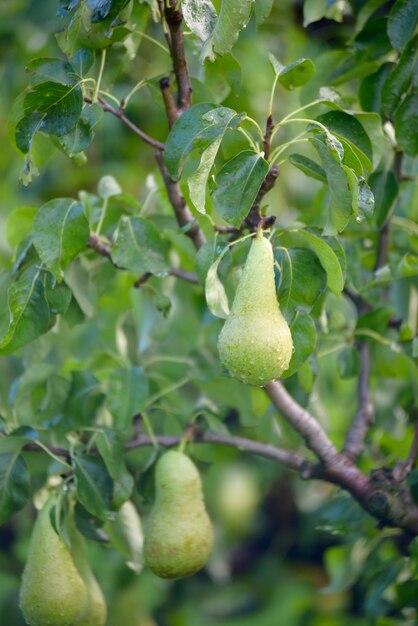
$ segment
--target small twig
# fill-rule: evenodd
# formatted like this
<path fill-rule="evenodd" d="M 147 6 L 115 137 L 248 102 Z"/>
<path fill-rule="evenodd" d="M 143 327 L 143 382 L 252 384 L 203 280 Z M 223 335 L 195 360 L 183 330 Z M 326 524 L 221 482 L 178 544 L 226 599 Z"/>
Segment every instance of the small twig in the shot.
<path fill-rule="evenodd" d="M 173 276 L 180 279 L 192 284 L 198 284 L 198 276 L 194 273 L 185 271 L 178 268 L 173 268 L 168 272 Z M 142 276 L 140 276 L 134 284 L 134 288 L 139 288 L 151 278 L 153 274 L 149 272 L 145 272 Z"/>
<path fill-rule="evenodd" d="M 390 219 L 387 219 L 382 227 L 379 232 L 378 238 L 376 259 L 374 267 L 375 272 L 386 264 L 388 256 L 390 239 Z"/>
<path fill-rule="evenodd" d="M 185 53 L 184 44 L 184 38 L 182 26 L 183 16 L 178 0 L 169 0 L 165 7 L 165 18 L 170 32 L 171 48 L 171 54 L 173 62 L 173 67 L 176 78 L 178 89 L 178 94 L 177 101 L 179 109 L 185 110 L 191 106 L 192 102 L 192 90 Z"/>
<path fill-rule="evenodd" d="M 122 108 L 117 109 L 105 101 L 103 98 L 99 97 L 98 99 L 98 103 L 105 112 L 109 112 L 117 118 L 123 123 L 135 134 L 148 144 L 151 146 L 160 150 L 164 150 L 164 144 L 155 139 L 151 137 L 134 124 L 124 113 Z M 93 102 L 91 98 L 85 97 L 84 101 L 89 104 L 92 104 Z"/>
<path fill-rule="evenodd" d="M 169 129 L 171 129 L 179 115 L 179 111 L 177 107 L 171 87 L 169 77 L 165 77 L 160 80 L 160 87 L 163 99 L 167 117 L 168 121 Z"/>
<path fill-rule="evenodd" d="M 193 242 L 197 249 L 201 247 L 206 241 L 205 235 L 193 216 L 185 201 L 184 197 L 181 192 L 179 184 L 171 179 L 170 175 L 165 165 L 162 151 L 157 151 L 155 156 L 162 175 L 169 199 L 174 211 L 178 223 L 181 228 L 185 229 L 185 233 Z"/>
<path fill-rule="evenodd" d="M 278 165 L 273 165 L 267 174 L 262 184 L 251 209 L 248 215 L 241 226 L 241 230 L 247 228 L 251 231 L 255 231 L 262 217 L 260 209 L 261 202 L 266 193 L 274 187 L 279 173 L 279 169 Z"/>
<path fill-rule="evenodd" d="M 413 438 L 409 452 L 406 461 L 399 461 L 394 468 L 393 473 L 394 480 L 398 482 L 402 482 L 406 479 L 413 469 L 417 458 L 418 450 L 418 421 L 415 425 Z"/>
<path fill-rule="evenodd" d="M 364 449 L 364 444 L 366 436 L 375 419 L 374 412 L 374 408 L 369 387 L 370 385 L 371 362 L 370 355 L 370 345 L 367 343 L 359 342 L 358 349 L 361 361 L 361 367 L 358 382 L 358 408 L 355 417 L 347 434 L 344 446 L 344 453 L 353 460 L 360 456 Z"/>
<path fill-rule="evenodd" d="M 273 119 L 271 114 L 270 114 L 267 119 L 266 124 L 266 128 L 264 138 L 264 158 L 268 161 L 270 156 L 271 144 L 271 138 L 274 127 L 274 124 Z"/>
<path fill-rule="evenodd" d="M 222 226 L 214 225 L 213 227 L 214 231 L 223 234 L 236 234 L 240 232 L 240 229 L 236 227 Z"/>

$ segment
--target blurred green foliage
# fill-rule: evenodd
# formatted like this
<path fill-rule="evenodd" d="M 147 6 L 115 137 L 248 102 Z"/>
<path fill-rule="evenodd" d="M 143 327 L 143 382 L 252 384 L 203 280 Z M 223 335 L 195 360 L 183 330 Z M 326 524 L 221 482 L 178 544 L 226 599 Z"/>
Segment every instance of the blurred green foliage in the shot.
<path fill-rule="evenodd" d="M 348 497 L 319 482 L 306 483 L 273 462 L 221 447 L 190 444 L 188 448 L 202 472 L 208 507 L 216 528 L 216 549 L 206 569 L 191 579 L 163 582 L 145 570 L 138 575 L 125 565 L 126 555 L 90 540 L 91 562 L 109 603 L 109 626 L 247 626 L 391 626 L 416 624 L 418 539 L 408 542 L 395 530 L 382 530 Z M 215 347 L 221 323 L 209 313 L 201 285 L 189 285 L 170 276 L 153 276 L 139 291 L 132 283 L 154 258 L 128 259 L 123 238 L 119 243 L 120 262 L 131 271 L 121 272 L 91 250 L 65 268 L 65 282 L 74 294 L 56 293 L 55 307 L 66 311 L 51 331 L 0 361 L 0 415 L 6 428 L 28 427 L 21 435 L 33 440 L 40 434 L 53 445 L 68 445 L 67 434 L 85 428 L 115 426 L 113 450 L 132 434 L 132 412 L 150 412 L 155 433 L 180 435 L 196 414 L 206 427 L 297 449 L 300 439 L 277 415 L 260 389 L 248 387 L 223 375 Z M 336 445 L 341 446 L 357 405 L 358 337 L 371 341 L 373 394 L 377 418 L 370 437 L 369 453 L 361 461 L 362 470 L 390 466 L 408 454 L 416 412 L 417 384 L 412 340 L 416 330 L 418 189 L 414 182 L 418 167 L 407 138 L 401 181 L 390 170 L 393 147 L 386 135 L 384 145 L 372 144 L 385 165 L 367 178 L 376 200 L 375 214 L 351 218 L 342 244 L 329 242 L 339 273 L 364 292 L 374 308 L 373 317 L 360 317 L 350 298 L 334 296 L 336 272 L 327 272 L 312 233 L 308 246 L 289 237 L 290 258 L 278 251 L 278 261 L 284 269 L 291 258 L 301 275 L 286 311 L 291 320 L 298 309 L 315 319 L 315 334 L 303 363 L 297 363 L 287 383 L 292 394 L 315 413 Z M 20 253 L 26 263 L 24 246 L 38 208 L 56 198 L 80 198 L 90 225 L 97 227 L 105 200 L 107 209 L 101 232 L 113 236 L 119 215 L 145 214 L 147 227 L 134 223 L 148 246 L 158 228 L 162 240 L 154 246 L 163 275 L 167 264 L 201 274 L 201 284 L 213 257 L 196 262 L 192 244 L 177 227 L 149 148 L 111 115 L 104 115 L 95 128 L 96 137 L 86 151 L 87 163 L 80 158 L 69 159 L 56 142 L 38 133 L 32 153 L 40 173 L 27 188 L 18 183 L 24 160 L 13 139 L 17 108 L 12 103 L 29 84 L 25 68 L 33 58 L 63 57 L 54 35 L 66 24 L 54 0 L 2 0 L 0 7 L 0 139 L 4 148 L 0 152 L 0 279 L 4 295 Z M 192 36 L 185 37 L 196 103 L 210 101 L 250 115 L 264 126 L 273 75 L 268 58 L 272 53 L 285 66 L 301 58 L 314 59 L 316 75 L 299 91 L 277 90 L 273 114 L 277 120 L 316 97 L 320 85 L 337 89 L 346 110 L 362 111 L 382 113 L 376 88 L 386 63 L 396 61 L 400 34 L 392 29 L 392 43 L 385 30 L 392 3 L 358 1 L 325 3 L 275 0 L 269 19 L 257 27 L 254 16 L 234 47 L 234 60 L 199 65 L 199 47 Z M 115 45 L 107 53 L 102 87 L 122 100 L 141 79 L 150 81 L 130 98 L 126 114 L 155 139 L 166 141 L 168 129 L 157 80 L 170 72 L 170 57 L 151 40 L 137 34 L 124 50 Z M 328 203 L 322 180 L 316 180 L 285 161 L 277 183 L 265 202 L 282 229 L 300 222 L 315 229 L 327 223 Z M 24 623 L 16 601 L 35 510 L 29 504 L 0 527 L 0 625 L 19 626 Z M 153 498 L 152 466 L 157 454 L 152 448 L 130 451 L 112 476 L 122 501 L 128 470 L 135 484 L 133 500 L 145 517 Z M 48 455 L 24 452 L 33 494 L 61 469 Z M 395 213 L 387 275 L 373 274 L 378 232 L 389 213 Z M 234 469 L 242 482 L 231 489 L 248 489 L 247 509 L 237 507 L 237 525 L 233 525 L 234 513 L 223 510 L 221 494 Z M 230 296 L 235 284 L 229 268 L 242 266 L 249 242 L 226 253 L 218 271 Z M 137 29 L 165 45 L 160 26 L 152 21 L 148 4 L 135 4 Z M 244 138 L 231 131 L 222 143 L 219 161 L 223 163 L 248 146 Z M 97 519 L 108 503 L 91 503 L 91 493 L 80 490 L 80 501 Z M 97 540 L 97 522 L 86 514 L 84 532 Z M 285 126 L 279 131 L 281 144 L 294 138 L 295 133 Z M 3 297 L 0 326 L 7 329 L 8 311 Z M 101 53 L 97 51 L 92 73 L 97 77 Z M 386 114 L 392 118 L 393 101 L 387 95 Z M 399 123 L 399 143 L 405 142 L 404 123 Z M 359 155 L 350 153 L 352 167 L 358 167 Z M 194 158 L 186 166 L 186 176 L 196 165 Z M 388 329 L 388 318 L 402 322 Z M 305 157 L 316 158 L 314 151 L 301 151 Z M 290 289 L 282 281 L 278 296 Z M 413 489 L 417 479 L 414 472 L 409 479 Z M 396 75 L 391 79 L 402 96 Z M 90 458 L 79 456 L 80 467 Z M 216 217 L 211 198 L 207 204 Z"/>

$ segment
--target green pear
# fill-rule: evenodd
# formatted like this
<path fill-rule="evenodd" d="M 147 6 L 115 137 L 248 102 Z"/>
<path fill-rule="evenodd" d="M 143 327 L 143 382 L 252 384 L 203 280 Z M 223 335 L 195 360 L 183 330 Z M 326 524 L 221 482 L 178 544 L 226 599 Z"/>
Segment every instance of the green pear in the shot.
<path fill-rule="evenodd" d="M 74 562 L 85 584 L 88 593 L 88 597 L 85 609 L 79 620 L 74 622 L 74 626 L 102 626 L 105 624 L 107 615 L 107 608 L 105 599 L 101 589 L 92 571 L 89 563 L 86 543 L 84 538 L 78 530 L 73 522 L 70 528 L 71 552 Z"/>
<path fill-rule="evenodd" d="M 168 451 L 157 461 L 155 482 L 156 495 L 155 504 L 145 529 L 144 552 L 145 562 L 155 574 L 163 578 L 180 578 L 194 574 L 204 566 L 211 552 L 213 541 L 213 533 L 211 523 L 205 508 L 200 477 L 197 469 L 191 460 L 183 453 L 176 451 Z"/>
<path fill-rule="evenodd" d="M 231 375 L 245 383 L 261 387 L 275 379 L 280 378 L 289 365 L 293 350 L 293 344 L 289 326 L 280 311 L 276 293 L 274 275 L 274 259 L 272 245 L 259 231 L 251 246 L 236 292 L 232 308 L 219 336 L 218 347 L 221 360 Z"/>
<path fill-rule="evenodd" d="M 20 593 L 20 606 L 27 622 L 32 626 L 73 626 L 79 620 L 87 605 L 88 593 L 83 579 L 74 563 L 69 549 L 53 528 L 50 519 L 50 512 L 56 498 L 52 497 L 47 502 L 39 513 L 35 523 L 30 543 L 27 561 L 24 569 Z"/>

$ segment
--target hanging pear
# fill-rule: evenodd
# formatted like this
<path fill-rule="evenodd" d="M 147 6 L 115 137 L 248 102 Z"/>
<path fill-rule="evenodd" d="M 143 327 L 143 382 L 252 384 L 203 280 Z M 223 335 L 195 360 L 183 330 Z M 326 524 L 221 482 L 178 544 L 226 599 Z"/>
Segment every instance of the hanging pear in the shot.
<path fill-rule="evenodd" d="M 86 606 L 84 611 L 78 621 L 74 622 L 74 626 L 104 626 L 107 615 L 107 608 L 105 599 L 102 591 L 92 571 L 89 563 L 86 543 L 84 538 L 78 530 L 73 522 L 70 528 L 71 552 L 74 562 L 85 584 L 88 595 Z"/>
<path fill-rule="evenodd" d="M 280 378 L 289 365 L 293 349 L 293 343 L 289 327 L 280 310 L 276 294 L 274 275 L 274 259 L 272 246 L 269 240 L 264 238 L 261 229 L 252 243 L 235 296 L 231 311 L 218 338 L 218 349 L 221 360 L 231 375 L 245 383 L 261 387 L 275 379 Z"/>
<path fill-rule="evenodd" d="M 179 578 L 191 575 L 201 569 L 208 559 L 211 552 L 213 541 L 213 533 L 211 523 L 206 511 L 202 491 L 201 480 L 197 469 L 191 460 L 183 453 L 176 451 L 168 451 L 157 461 L 155 482 L 156 495 L 155 504 L 145 529 L 144 554 L 145 562 L 155 574 L 163 578 Z"/>
<path fill-rule="evenodd" d="M 30 543 L 27 561 L 23 574 L 20 592 L 20 606 L 27 622 L 32 626 L 74 626 L 80 618 L 87 606 L 88 594 L 84 581 L 73 561 L 70 551 L 53 527 L 50 520 L 50 512 L 55 502 L 55 498 L 51 497 L 39 513 L 35 523 Z"/>

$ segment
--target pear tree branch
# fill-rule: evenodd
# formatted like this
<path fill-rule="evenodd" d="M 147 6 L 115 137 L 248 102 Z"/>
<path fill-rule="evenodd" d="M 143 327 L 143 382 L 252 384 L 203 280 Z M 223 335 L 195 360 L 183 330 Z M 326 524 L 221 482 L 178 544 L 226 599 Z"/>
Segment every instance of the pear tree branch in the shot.
<path fill-rule="evenodd" d="M 332 464 L 338 456 L 338 451 L 316 419 L 305 409 L 296 402 L 281 383 L 277 381 L 273 381 L 264 388 L 272 403 L 282 414 L 292 426 L 305 440 L 307 445 L 326 466 Z"/>
<path fill-rule="evenodd" d="M 173 63 L 173 67 L 176 78 L 178 90 L 177 101 L 178 108 L 182 111 L 190 107 L 192 103 L 192 91 L 187 62 L 185 54 L 183 27 L 182 29 L 183 15 L 181 10 L 180 3 L 176 0 L 167 0 L 164 13 L 166 22 L 170 35 L 170 49 Z"/>

